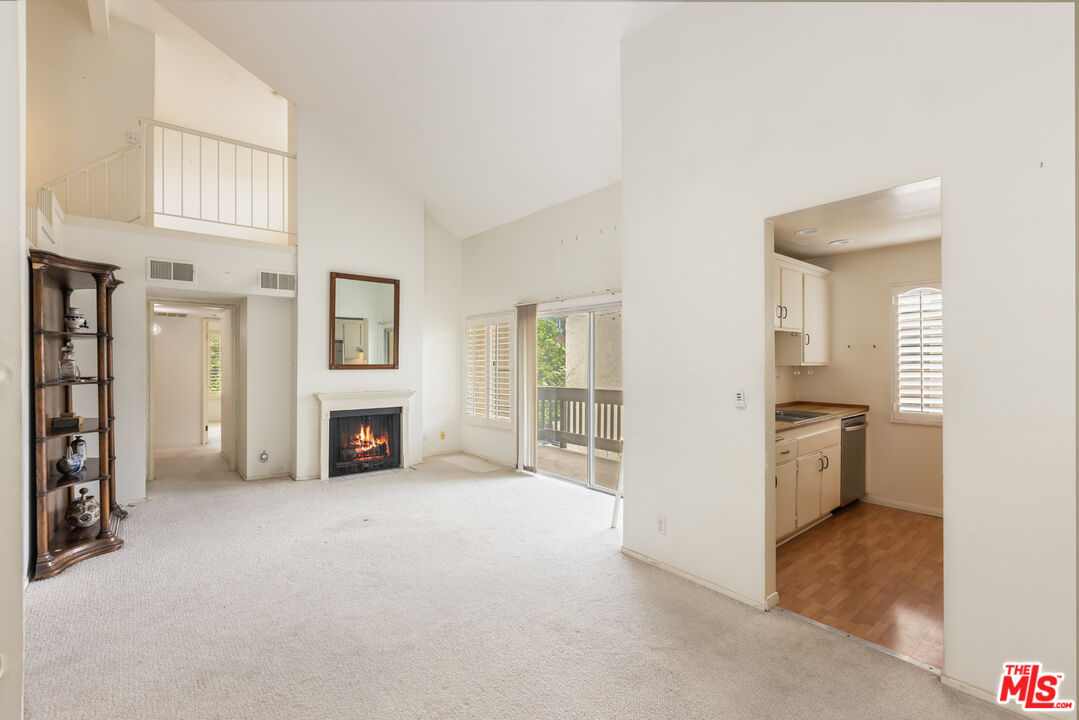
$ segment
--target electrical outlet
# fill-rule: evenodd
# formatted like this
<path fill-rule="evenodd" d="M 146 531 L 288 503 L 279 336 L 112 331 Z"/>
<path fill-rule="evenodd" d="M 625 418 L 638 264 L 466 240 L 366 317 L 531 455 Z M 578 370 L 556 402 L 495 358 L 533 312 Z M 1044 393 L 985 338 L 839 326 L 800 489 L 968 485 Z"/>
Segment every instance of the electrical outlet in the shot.
<path fill-rule="evenodd" d="M 665 535 L 667 534 L 667 524 L 665 516 L 657 515 L 656 518 L 656 530 L 658 534 Z"/>
<path fill-rule="evenodd" d="M 738 390 L 736 393 L 735 401 L 737 409 L 746 409 L 746 396 L 744 390 Z"/>
<path fill-rule="evenodd" d="M 445 431 L 441 431 L 441 440 L 445 440 L 446 439 L 446 435 Z"/>
<path fill-rule="evenodd" d="M 126 131 L 124 136 L 126 143 L 131 144 L 135 144 L 140 142 L 140 134 L 135 131 Z"/>
<path fill-rule="evenodd" d="M 775 382 L 776 384 L 780 384 L 781 380 L 781 374 L 779 370 L 775 370 Z"/>

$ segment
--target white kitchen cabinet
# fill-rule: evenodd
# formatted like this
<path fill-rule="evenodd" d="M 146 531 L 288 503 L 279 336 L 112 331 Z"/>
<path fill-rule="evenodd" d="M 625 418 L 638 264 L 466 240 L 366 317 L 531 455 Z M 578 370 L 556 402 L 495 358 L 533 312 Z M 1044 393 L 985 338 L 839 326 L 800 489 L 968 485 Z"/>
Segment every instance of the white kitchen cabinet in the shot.
<path fill-rule="evenodd" d="M 819 452 L 797 458 L 796 527 L 801 528 L 813 522 L 820 517 L 821 475 L 820 470 L 821 454 Z"/>
<path fill-rule="evenodd" d="M 780 265 L 773 263 L 773 319 L 775 329 L 782 329 L 783 312 L 782 301 L 782 274 Z"/>
<path fill-rule="evenodd" d="M 776 465 L 775 476 L 776 537 L 780 538 L 791 533 L 797 528 L 796 521 L 797 486 L 797 464 L 794 460 Z"/>
<path fill-rule="evenodd" d="M 830 363 L 830 304 L 827 278 L 831 271 L 791 258 L 776 254 L 774 267 L 775 297 L 776 310 L 774 315 L 776 364 L 782 366 L 822 365 Z"/>
<path fill-rule="evenodd" d="M 804 315 L 802 344 L 802 365 L 825 364 L 830 362 L 829 304 L 828 283 L 824 277 L 807 274 L 803 276 L 804 299 Z"/>
<path fill-rule="evenodd" d="M 803 273 L 788 267 L 781 267 L 780 279 L 781 291 L 780 301 L 781 305 L 781 329 L 801 330 L 803 326 Z"/>
<path fill-rule="evenodd" d="M 841 480 L 841 458 L 840 445 L 834 445 L 823 449 L 820 453 L 823 463 L 823 468 L 820 472 L 820 514 L 825 515 L 840 506 Z"/>

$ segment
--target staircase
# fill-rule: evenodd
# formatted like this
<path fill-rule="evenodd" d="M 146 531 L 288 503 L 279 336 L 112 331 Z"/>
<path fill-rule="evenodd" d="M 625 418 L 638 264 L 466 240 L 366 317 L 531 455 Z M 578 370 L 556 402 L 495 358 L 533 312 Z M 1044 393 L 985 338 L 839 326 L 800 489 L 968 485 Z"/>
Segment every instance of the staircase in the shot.
<path fill-rule="evenodd" d="M 295 202 L 296 156 L 292 154 L 168 123 L 141 118 L 142 139 L 48 183 L 37 191 L 36 202 L 28 211 L 28 235 L 37 248 L 57 242 L 65 215 L 160 227 L 219 236 L 294 245 L 296 237 Z"/>

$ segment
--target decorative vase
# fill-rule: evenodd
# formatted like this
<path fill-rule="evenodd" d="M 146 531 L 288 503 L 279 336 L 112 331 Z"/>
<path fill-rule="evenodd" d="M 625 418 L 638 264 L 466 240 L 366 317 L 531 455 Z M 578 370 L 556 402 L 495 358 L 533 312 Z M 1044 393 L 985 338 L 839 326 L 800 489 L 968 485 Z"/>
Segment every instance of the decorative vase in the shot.
<path fill-rule="evenodd" d="M 66 330 L 71 331 L 75 331 L 89 328 L 88 322 L 84 314 L 76 307 L 71 307 L 68 313 L 64 317 L 64 322 Z"/>
<path fill-rule="evenodd" d="M 74 360 L 74 346 L 72 342 L 68 341 L 61 348 L 62 357 L 59 363 L 59 379 L 63 381 L 76 380 L 80 378 L 80 374 L 79 369 Z"/>
<path fill-rule="evenodd" d="M 73 452 L 71 446 L 68 446 L 65 456 L 61 458 L 57 461 L 56 466 L 60 473 L 66 475 L 74 475 L 83 469 L 84 461 L 84 456 L 78 455 Z"/>
<path fill-rule="evenodd" d="M 82 459 L 81 460 L 85 466 L 86 454 L 86 441 L 80 436 L 76 436 L 70 444 L 72 450 L 77 457 Z"/>
<path fill-rule="evenodd" d="M 83 487 L 80 491 L 80 497 L 69 502 L 65 518 L 66 522 L 75 528 L 85 528 L 91 526 L 100 519 L 100 506 L 94 496 L 87 496 L 88 489 Z"/>

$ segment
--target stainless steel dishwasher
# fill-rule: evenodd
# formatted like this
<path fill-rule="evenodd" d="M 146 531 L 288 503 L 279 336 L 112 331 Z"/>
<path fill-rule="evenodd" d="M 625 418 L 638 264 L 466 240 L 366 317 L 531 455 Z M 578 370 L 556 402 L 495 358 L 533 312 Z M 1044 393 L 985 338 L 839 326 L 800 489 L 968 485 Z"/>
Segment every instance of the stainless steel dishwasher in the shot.
<path fill-rule="evenodd" d="M 841 449 L 841 492 L 840 505 L 844 506 L 858 499 L 866 494 L 866 442 L 868 425 L 866 415 L 862 414 L 842 420 Z"/>

